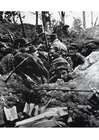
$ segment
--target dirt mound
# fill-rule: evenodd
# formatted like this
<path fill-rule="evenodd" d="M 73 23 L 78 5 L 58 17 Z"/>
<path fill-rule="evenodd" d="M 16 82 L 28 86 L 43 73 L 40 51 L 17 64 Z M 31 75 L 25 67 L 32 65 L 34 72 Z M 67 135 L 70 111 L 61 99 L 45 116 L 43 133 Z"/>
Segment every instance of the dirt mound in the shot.
<path fill-rule="evenodd" d="M 8 37 L 9 39 L 9 31 L 11 35 L 15 38 L 22 38 L 23 36 L 22 28 L 20 24 L 15 24 L 5 21 L 0 21 L 0 36 L 4 37 Z M 30 41 L 33 41 L 31 40 L 35 37 L 36 31 L 35 30 L 35 26 L 30 24 L 24 24 L 24 27 L 27 39 Z"/>

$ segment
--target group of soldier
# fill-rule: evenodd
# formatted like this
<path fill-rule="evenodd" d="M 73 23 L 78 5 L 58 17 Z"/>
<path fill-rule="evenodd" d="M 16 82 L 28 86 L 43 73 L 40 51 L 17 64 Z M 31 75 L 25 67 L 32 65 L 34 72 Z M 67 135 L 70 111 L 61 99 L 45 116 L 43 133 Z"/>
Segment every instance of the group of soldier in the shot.
<path fill-rule="evenodd" d="M 68 46 L 61 41 L 58 37 L 56 33 L 53 33 L 49 35 L 44 32 L 43 32 L 39 34 L 38 34 L 35 39 L 31 43 L 29 42 L 25 39 L 24 38 L 16 39 L 11 47 L 7 47 L 6 44 L 1 42 L 0 45 L 0 74 L 4 75 L 5 74 L 10 72 L 19 64 L 20 64 L 23 60 L 24 62 L 15 72 L 21 76 L 23 78 L 25 78 L 26 75 L 33 79 L 34 81 L 38 81 L 41 83 L 46 83 L 44 82 L 52 83 L 56 82 L 59 79 L 63 79 L 64 82 L 68 82 L 69 80 L 74 78 L 74 74 L 73 72 L 75 67 L 79 66 L 77 65 L 82 65 L 85 61 L 85 57 L 81 54 L 78 51 L 78 46 L 77 44 L 72 42 L 69 46 Z M 27 60 L 24 61 L 24 59 L 25 59 Z"/>

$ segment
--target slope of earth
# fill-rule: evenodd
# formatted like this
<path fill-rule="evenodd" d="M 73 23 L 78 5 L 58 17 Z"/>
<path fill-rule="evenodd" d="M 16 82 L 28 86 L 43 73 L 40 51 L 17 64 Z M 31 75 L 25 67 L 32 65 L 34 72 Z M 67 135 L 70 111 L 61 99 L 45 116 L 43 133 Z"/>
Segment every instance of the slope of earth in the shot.
<path fill-rule="evenodd" d="M 95 89 L 99 90 L 99 81 L 98 83 L 99 79 L 99 53 L 97 50 L 96 52 L 92 52 L 89 56 L 86 57 L 85 64 L 81 65 L 83 66 L 77 66 L 79 67 L 75 68 L 75 72 L 77 75 L 77 77 L 72 81 L 76 86 L 77 89 L 82 89 L 86 90 Z M 89 95 L 91 95 L 90 93 Z"/>
<path fill-rule="evenodd" d="M 22 39 L 23 35 L 22 28 L 20 24 L 15 24 L 5 21 L 0 21 L 0 36 L 4 37 L 8 36 L 9 38 L 9 31 L 11 35 L 15 38 L 20 38 L 21 37 Z M 26 36 L 29 41 L 33 41 L 31 40 L 35 37 L 36 31 L 35 30 L 35 26 L 30 24 L 25 24 L 23 25 L 24 27 Z"/>

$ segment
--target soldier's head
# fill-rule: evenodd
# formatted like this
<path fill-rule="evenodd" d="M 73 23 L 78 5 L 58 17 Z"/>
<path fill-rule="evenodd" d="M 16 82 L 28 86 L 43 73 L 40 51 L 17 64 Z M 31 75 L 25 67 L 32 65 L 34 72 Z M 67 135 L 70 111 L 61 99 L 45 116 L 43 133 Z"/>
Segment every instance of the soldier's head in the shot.
<path fill-rule="evenodd" d="M 38 52 L 35 46 L 31 44 L 28 48 L 29 48 L 28 53 L 30 53 L 36 56 L 38 56 Z"/>
<path fill-rule="evenodd" d="M 68 76 L 68 63 L 64 58 L 60 57 L 59 57 L 57 58 L 56 59 L 52 61 L 52 68 L 55 70 L 53 70 L 58 80 L 59 79 L 63 79 L 65 82 Z"/>
<path fill-rule="evenodd" d="M 56 36 L 58 35 L 54 33 L 55 34 L 51 34 L 50 37 L 50 41 L 52 42 L 59 37 Z"/>
<path fill-rule="evenodd" d="M 18 38 L 14 40 L 14 44 L 13 47 L 15 48 L 19 48 L 27 46 L 29 43 L 27 39 L 23 38 Z"/>
<path fill-rule="evenodd" d="M 38 25 L 37 24 L 36 29 L 37 34 L 39 34 L 43 32 L 42 25 Z"/>
<path fill-rule="evenodd" d="M 68 30 L 69 26 L 70 25 L 64 25 L 63 28 L 63 33 L 67 36 L 69 32 Z"/>
<path fill-rule="evenodd" d="M 56 69 L 57 80 L 58 79 L 64 79 L 62 80 L 66 81 L 68 77 L 68 72 L 67 68 L 63 65 L 59 67 Z"/>
<path fill-rule="evenodd" d="M 78 50 L 78 45 L 75 43 L 71 43 L 69 47 L 69 55 L 74 55 Z"/>

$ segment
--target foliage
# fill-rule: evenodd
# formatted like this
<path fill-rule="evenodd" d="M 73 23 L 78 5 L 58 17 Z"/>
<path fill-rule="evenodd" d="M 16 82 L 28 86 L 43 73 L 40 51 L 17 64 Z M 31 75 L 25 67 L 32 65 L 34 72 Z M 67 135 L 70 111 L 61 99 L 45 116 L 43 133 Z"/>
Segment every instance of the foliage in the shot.
<path fill-rule="evenodd" d="M 43 11 L 41 12 L 43 25 L 45 30 L 47 31 L 48 27 L 48 25 L 51 26 L 51 13 L 50 15 L 49 11 Z"/>
<path fill-rule="evenodd" d="M 16 24 L 19 17 L 19 12 L 17 11 L 4 11 L 3 13 L 4 15 L 4 19 L 9 22 Z M 21 17 L 24 18 L 26 16 Z"/>
<path fill-rule="evenodd" d="M 82 27 L 82 22 L 80 18 L 76 18 L 74 17 L 73 25 L 73 29 L 79 32 L 83 29 L 82 28 L 81 25 Z"/>
<path fill-rule="evenodd" d="M 10 22 L 14 22 L 15 24 L 16 20 L 14 20 L 18 18 L 18 12 L 16 11 L 5 11 L 4 14 L 4 19 Z"/>
<path fill-rule="evenodd" d="M 62 22 L 64 26 L 65 22 L 65 13 L 66 12 L 63 11 L 59 12 L 59 13 L 61 20 L 61 24 Z"/>

